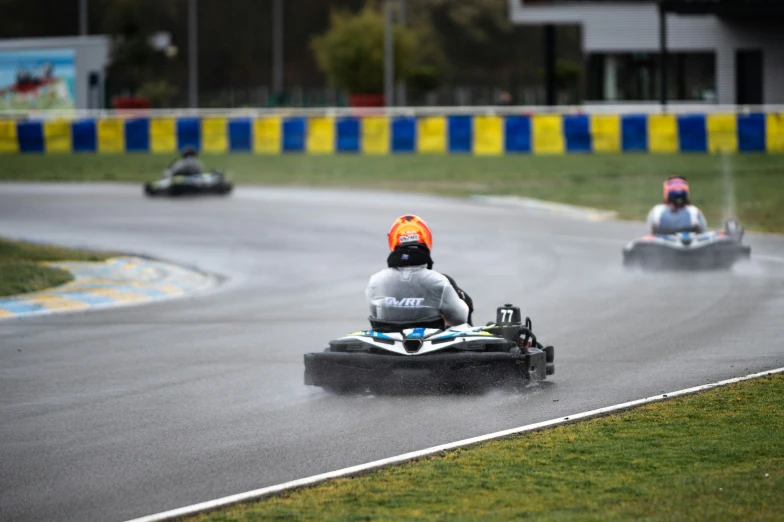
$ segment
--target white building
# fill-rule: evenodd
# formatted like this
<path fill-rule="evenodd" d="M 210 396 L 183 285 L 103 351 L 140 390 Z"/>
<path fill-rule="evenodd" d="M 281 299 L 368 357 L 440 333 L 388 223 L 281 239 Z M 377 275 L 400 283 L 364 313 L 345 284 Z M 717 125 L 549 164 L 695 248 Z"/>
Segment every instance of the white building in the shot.
<path fill-rule="evenodd" d="M 723 104 L 784 104 L 784 0 L 509 0 L 510 19 L 517 24 L 578 25 L 582 28 L 582 44 L 586 62 L 586 101 L 662 101 L 662 81 L 666 82 L 666 100 L 713 102 Z M 661 73 L 662 55 L 667 65 L 663 79 Z"/>

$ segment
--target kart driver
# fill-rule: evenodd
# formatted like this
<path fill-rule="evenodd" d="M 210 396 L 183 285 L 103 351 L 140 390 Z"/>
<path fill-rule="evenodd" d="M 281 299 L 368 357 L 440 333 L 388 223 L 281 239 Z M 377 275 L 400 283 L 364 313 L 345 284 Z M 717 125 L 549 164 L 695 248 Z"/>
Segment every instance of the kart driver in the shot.
<path fill-rule="evenodd" d="M 656 234 L 680 232 L 694 232 L 701 233 L 707 231 L 707 223 L 701 211 L 690 203 L 689 194 L 689 186 L 685 178 L 680 176 L 672 176 L 665 181 L 663 191 L 664 203 L 654 206 L 648 215 L 647 221 L 652 234 Z"/>
<path fill-rule="evenodd" d="M 166 170 L 166 176 L 171 177 L 177 175 L 194 175 L 202 173 L 204 169 L 203 165 L 197 156 L 198 156 L 196 149 L 191 146 L 185 146 L 181 152 L 181 158 L 172 163 Z"/>
<path fill-rule="evenodd" d="M 372 320 L 420 326 L 443 322 L 448 326 L 455 326 L 471 322 L 473 307 L 471 298 L 457 286 L 454 280 L 432 269 L 433 262 L 430 256 L 432 245 L 432 233 L 424 220 L 414 215 L 403 215 L 394 222 L 388 233 L 388 241 L 391 252 L 387 259 L 388 267 L 372 276 L 366 290 Z"/>

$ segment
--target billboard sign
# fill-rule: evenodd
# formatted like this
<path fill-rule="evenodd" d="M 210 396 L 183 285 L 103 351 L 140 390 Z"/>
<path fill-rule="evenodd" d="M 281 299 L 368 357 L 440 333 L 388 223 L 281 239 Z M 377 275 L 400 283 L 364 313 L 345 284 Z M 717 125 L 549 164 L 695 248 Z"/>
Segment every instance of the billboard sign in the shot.
<path fill-rule="evenodd" d="M 37 50 L 0 51 L 0 110 L 18 110 L 71 109 L 75 108 L 75 62 L 76 52 L 72 49 L 35 49 Z"/>

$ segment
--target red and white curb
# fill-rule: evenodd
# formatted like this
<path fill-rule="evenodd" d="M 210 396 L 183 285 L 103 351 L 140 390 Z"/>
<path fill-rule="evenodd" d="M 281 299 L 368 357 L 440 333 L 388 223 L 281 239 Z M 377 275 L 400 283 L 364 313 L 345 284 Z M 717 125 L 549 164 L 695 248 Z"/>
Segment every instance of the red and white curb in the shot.
<path fill-rule="evenodd" d="M 167 521 L 206 512 L 240 503 L 259 499 L 289 490 L 317 484 L 332 479 L 356 475 L 373 470 L 441 453 L 450 450 L 473 445 L 514 435 L 595 418 L 630 409 L 647 404 L 666 400 L 752 379 L 784 372 L 784 367 L 740 377 L 672 392 L 550 420 L 454 442 L 342 469 L 225 497 L 135 519 L 127 522 L 154 522 Z"/>

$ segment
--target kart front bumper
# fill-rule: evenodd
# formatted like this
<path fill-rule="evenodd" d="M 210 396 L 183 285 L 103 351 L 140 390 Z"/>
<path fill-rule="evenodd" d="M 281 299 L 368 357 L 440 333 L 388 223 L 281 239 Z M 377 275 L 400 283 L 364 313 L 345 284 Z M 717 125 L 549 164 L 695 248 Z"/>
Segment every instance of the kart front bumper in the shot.
<path fill-rule="evenodd" d="M 398 386 L 450 387 L 454 386 L 461 387 L 490 386 L 523 379 L 542 380 L 546 378 L 548 364 L 545 352 L 535 347 L 520 354 L 489 352 L 475 352 L 419 355 L 413 356 L 370 354 L 364 353 L 326 352 L 305 354 L 305 384 L 334 389 L 386 389 Z"/>
<path fill-rule="evenodd" d="M 727 269 L 740 260 L 750 258 L 751 248 L 737 243 L 723 243 L 691 248 L 677 248 L 654 244 L 638 243 L 631 248 L 623 251 L 624 266 L 636 266 L 651 270 L 694 270 Z"/>

